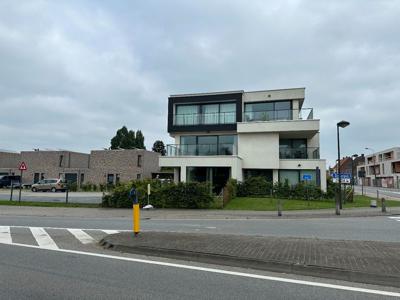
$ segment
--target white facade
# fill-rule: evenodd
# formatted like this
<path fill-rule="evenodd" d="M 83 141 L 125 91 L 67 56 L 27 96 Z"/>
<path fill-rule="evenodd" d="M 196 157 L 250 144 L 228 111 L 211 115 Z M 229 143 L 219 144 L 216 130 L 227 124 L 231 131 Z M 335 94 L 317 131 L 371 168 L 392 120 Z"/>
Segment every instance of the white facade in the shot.
<path fill-rule="evenodd" d="M 288 178 L 293 184 L 311 175 L 313 182 L 320 184 L 322 190 L 326 191 L 326 161 L 319 158 L 319 120 L 313 118 L 312 109 L 303 110 L 304 94 L 304 88 L 273 90 L 250 92 L 239 91 L 223 93 L 180 95 L 171 96 L 169 100 L 169 133 L 175 140 L 175 145 L 167 145 L 167 156 L 160 157 L 160 167 L 175 167 L 175 181 L 187 181 L 190 176 L 204 176 L 197 171 L 203 168 L 214 168 L 208 176 L 218 176 L 213 174 L 220 172 L 218 168 L 222 168 L 225 173 L 229 170 L 229 176 L 240 181 L 252 174 L 263 174 L 275 182 Z M 226 112 L 226 107 L 236 105 L 236 110 L 232 112 Z M 234 145 L 228 145 L 221 142 L 229 139 L 233 140 Z M 235 95 L 235 99 L 230 100 L 230 95 Z"/>
<path fill-rule="evenodd" d="M 365 156 L 364 163 L 357 166 L 357 175 L 361 172 L 365 174 L 365 179 L 359 177 L 359 184 L 363 184 L 369 186 L 375 186 L 391 188 L 400 188 L 400 147 L 395 147 L 388 149 L 384 150 Z"/>

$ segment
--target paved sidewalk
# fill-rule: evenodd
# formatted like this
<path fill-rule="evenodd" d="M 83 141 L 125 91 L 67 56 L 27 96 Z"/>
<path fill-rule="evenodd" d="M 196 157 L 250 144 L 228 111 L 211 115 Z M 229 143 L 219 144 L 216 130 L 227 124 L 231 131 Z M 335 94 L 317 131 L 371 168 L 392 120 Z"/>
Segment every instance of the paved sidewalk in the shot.
<path fill-rule="evenodd" d="M 266 270 L 284 273 L 291 273 L 381 285 L 400 287 L 400 243 L 364 241 L 324 240 L 316 239 L 248 236 L 213 234 L 197 234 L 166 232 L 144 232 L 135 237 L 132 233 L 127 232 L 107 236 L 99 243 L 104 247 L 119 251 L 145 255 L 156 256 L 240 267 Z"/>
<path fill-rule="evenodd" d="M 265 219 L 322 218 L 364 217 L 400 215 L 400 207 L 389 207 L 386 213 L 382 213 L 380 208 L 355 208 L 343 209 L 340 216 L 336 216 L 334 209 L 307 210 L 287 211 L 283 211 L 283 217 L 278 217 L 276 211 L 256 211 L 234 210 L 208 209 L 167 209 L 141 210 L 141 219 L 157 219 L 161 220 L 176 219 Z M 0 208 L 0 215 L 37 216 L 51 216 L 87 218 L 132 218 L 132 209 L 98 208 L 79 208 L 57 207 L 2 206 Z"/>

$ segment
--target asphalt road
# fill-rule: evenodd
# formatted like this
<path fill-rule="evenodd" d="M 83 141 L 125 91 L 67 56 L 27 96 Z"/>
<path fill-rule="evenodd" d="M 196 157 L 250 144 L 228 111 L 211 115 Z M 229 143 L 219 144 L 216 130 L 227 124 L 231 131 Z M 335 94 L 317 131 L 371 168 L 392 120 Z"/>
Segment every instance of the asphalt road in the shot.
<path fill-rule="evenodd" d="M 225 267 L 128 254 L 103 249 L 96 243 L 112 230 L 130 230 L 131 220 L 126 217 L 92 217 L 64 215 L 60 216 L 60 211 L 41 209 L 42 215 L 16 215 L 13 207 L 14 213 L 9 215 L 3 209 L 0 219 L 0 299 L 189 299 L 338 299 L 394 299 L 384 291 L 396 292 L 400 297 L 399 289 L 330 280 L 318 278 Z M 400 219 L 384 217 L 348 218 L 265 220 L 142 220 L 142 230 L 250 234 L 286 236 L 313 236 L 321 238 L 339 238 L 400 241 Z"/>
<path fill-rule="evenodd" d="M 249 270 L 240 273 L 215 269 L 211 266 L 200 268 L 196 266 L 192 269 L 167 263 L 162 264 L 149 260 L 135 261 L 134 257 L 130 260 L 121 260 L 113 256 L 92 256 L 76 252 L 65 252 L 0 244 L 0 299 L 7 299 L 246 299 L 394 299 L 381 293 L 386 291 L 399 293 L 398 290 L 374 286 L 344 283 L 324 280 L 323 286 L 315 286 L 322 282 L 314 278 L 295 277 L 268 273 L 253 272 Z M 354 290 L 345 290 L 341 289 L 349 287 Z M 286 280 L 293 280 L 296 282 L 283 282 Z"/>
<path fill-rule="evenodd" d="M 66 192 L 32 192 L 28 190 L 21 190 L 21 201 L 49 202 L 66 202 Z M 68 192 L 68 201 L 71 203 L 89 203 L 94 204 L 101 203 L 102 193 L 98 192 Z M 0 200 L 10 200 L 11 190 L 7 189 L 0 189 Z M 18 201 L 19 194 L 19 190 L 17 189 L 13 191 L 13 200 Z"/>
<path fill-rule="evenodd" d="M 355 192 L 358 194 L 362 194 L 362 190 L 363 190 L 363 194 L 372 197 L 376 197 L 377 195 L 377 189 L 379 192 L 379 198 L 385 197 L 387 199 L 400 200 L 400 189 L 391 189 L 387 188 L 375 187 L 364 186 L 363 188 L 360 186 L 355 186 Z"/>
<path fill-rule="evenodd" d="M 395 219 L 385 216 L 379 217 L 357 217 L 335 218 L 289 219 L 279 219 L 251 220 L 241 219 L 237 220 L 233 219 L 227 220 L 154 220 L 150 219 L 146 220 L 141 220 L 141 227 L 142 231 L 166 231 L 189 232 L 217 233 L 232 234 L 274 236 L 299 237 L 329 239 L 356 240 L 364 240 L 394 242 L 400 242 L 400 222 Z M 70 228 L 103 229 L 130 230 L 132 225 L 132 220 L 128 217 L 114 217 L 110 218 L 104 217 L 70 217 L 42 215 L 36 216 L 32 216 L 0 215 L 0 225 L 17 226 L 57 227 Z"/>

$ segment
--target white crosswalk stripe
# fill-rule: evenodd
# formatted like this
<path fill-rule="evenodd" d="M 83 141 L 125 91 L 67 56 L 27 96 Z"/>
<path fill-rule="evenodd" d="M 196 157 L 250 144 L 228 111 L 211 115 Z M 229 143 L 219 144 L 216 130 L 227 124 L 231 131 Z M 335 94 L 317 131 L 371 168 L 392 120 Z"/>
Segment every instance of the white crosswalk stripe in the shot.
<path fill-rule="evenodd" d="M 116 230 L 115 230 L 102 230 L 104 233 L 109 234 L 115 234 L 120 232 Z"/>
<path fill-rule="evenodd" d="M 57 245 L 47 232 L 43 229 L 45 228 L 34 227 L 31 227 L 30 229 L 32 233 L 32 234 L 36 240 L 36 241 L 40 247 L 48 249 L 58 249 L 58 247 Z"/>
<path fill-rule="evenodd" d="M 398 217 L 387 217 L 390 219 L 400 222 L 400 216 Z"/>
<path fill-rule="evenodd" d="M 0 244 L 20 244 L 21 240 L 27 244 L 30 244 L 35 241 L 40 248 L 51 249 L 55 250 L 61 248 L 54 240 L 51 236 L 51 233 L 56 239 L 61 237 L 60 243 L 65 249 L 65 247 L 69 248 L 68 237 L 72 248 L 76 247 L 76 243 L 73 243 L 73 236 L 80 244 L 87 245 L 94 244 L 107 234 L 115 234 L 125 230 L 90 229 L 65 228 L 51 227 L 40 227 L 18 226 L 0 226 Z M 26 235 L 26 231 L 22 234 L 21 229 L 29 230 L 31 238 Z M 14 227 L 14 231 L 10 230 Z"/>
<path fill-rule="evenodd" d="M 81 243 L 86 244 L 94 243 L 96 241 L 91 236 L 82 230 L 80 229 L 68 229 L 68 231 L 76 237 Z"/>
<path fill-rule="evenodd" d="M 0 243 L 4 243 L 7 244 L 12 243 L 12 240 L 10 231 L 10 227 L 8 226 L 0 226 Z"/>

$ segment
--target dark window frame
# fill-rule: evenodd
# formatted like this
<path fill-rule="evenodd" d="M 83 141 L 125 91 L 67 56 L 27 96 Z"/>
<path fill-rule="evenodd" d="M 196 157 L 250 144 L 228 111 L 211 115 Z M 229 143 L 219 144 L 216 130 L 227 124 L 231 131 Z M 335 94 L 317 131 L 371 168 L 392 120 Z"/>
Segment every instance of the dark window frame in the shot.
<path fill-rule="evenodd" d="M 194 106 L 194 105 L 198 106 L 197 112 L 196 114 L 203 116 L 205 113 L 203 107 L 207 105 L 218 105 L 218 112 L 216 112 L 218 115 L 218 120 L 220 120 L 221 109 L 221 105 L 224 104 L 236 104 L 235 100 L 233 99 L 231 100 L 215 102 L 192 103 L 175 104 L 175 110 L 174 116 L 179 115 L 176 113 L 178 109 L 178 106 Z M 192 126 L 203 125 L 216 125 L 233 124 L 231 123 L 221 123 L 213 124 L 204 123 L 202 119 L 201 122 L 203 122 L 199 124 L 195 124 Z M 236 115 L 237 107 L 235 107 L 235 111 L 233 111 Z M 187 125 L 183 124 L 181 125 L 177 125 L 180 126 L 189 126 Z M 235 115 L 235 124 L 237 121 Z"/>
<path fill-rule="evenodd" d="M 242 102 L 243 92 L 239 91 L 237 92 L 229 93 L 225 93 L 202 95 L 191 95 L 183 96 L 185 95 L 170 96 L 168 99 L 168 133 L 179 132 L 191 132 L 214 131 L 235 131 L 237 128 L 237 123 L 242 121 Z M 186 104 L 190 105 L 197 104 L 208 104 L 219 103 L 232 102 L 236 100 L 236 123 L 226 124 L 210 124 L 188 125 L 174 125 L 174 116 L 175 112 L 174 109 L 176 105 Z"/>
<path fill-rule="evenodd" d="M 220 152 L 220 137 L 223 136 L 230 136 L 234 137 L 234 143 L 232 144 L 233 148 L 236 144 L 237 147 L 237 134 L 223 134 L 221 135 L 186 135 L 180 136 L 180 144 L 178 145 L 195 145 L 196 147 L 196 155 L 200 155 L 198 153 L 198 146 L 201 145 L 212 145 L 210 144 L 199 144 L 198 139 L 200 137 L 217 137 L 217 143 L 215 144 L 217 148 L 217 154 L 215 155 L 221 155 Z M 196 143 L 194 144 L 182 144 L 182 137 L 188 137 L 188 136 L 197 138 L 196 139 Z M 231 155 L 233 155 L 233 150 L 232 153 Z M 226 144 L 228 143 L 224 143 L 222 144 Z M 230 154 L 225 154 L 228 155 Z"/>
<path fill-rule="evenodd" d="M 293 100 L 291 99 L 284 99 L 280 100 L 264 101 L 255 101 L 245 102 L 244 105 L 244 114 L 252 112 L 266 112 L 261 110 L 259 111 L 247 111 L 246 108 L 247 105 L 261 104 L 268 103 L 273 104 L 273 109 L 271 110 L 266 110 L 266 111 L 270 112 L 282 111 L 286 111 L 284 110 L 276 110 L 275 108 L 275 104 L 281 102 L 289 102 L 290 104 L 290 108 L 288 109 L 290 113 L 289 114 L 289 120 L 292 120 L 293 118 Z M 278 118 L 276 119 L 274 117 L 274 120 L 279 120 Z"/>

